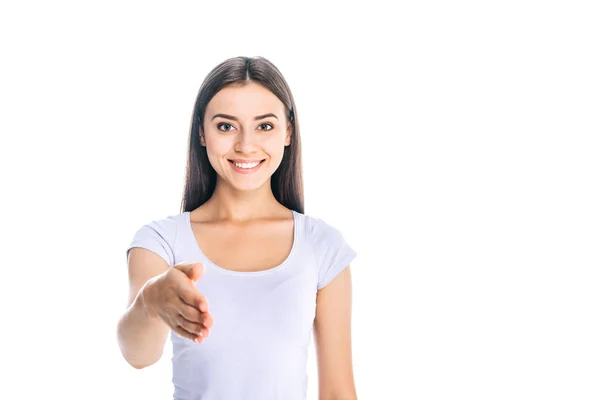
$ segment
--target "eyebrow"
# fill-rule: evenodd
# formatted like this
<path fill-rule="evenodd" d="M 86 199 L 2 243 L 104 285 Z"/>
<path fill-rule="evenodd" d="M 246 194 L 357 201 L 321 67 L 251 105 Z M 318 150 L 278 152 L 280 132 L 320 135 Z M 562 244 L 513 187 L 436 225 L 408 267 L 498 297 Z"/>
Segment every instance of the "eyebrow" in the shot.
<path fill-rule="evenodd" d="M 237 117 L 225 114 L 219 113 L 213 116 L 211 120 L 213 120 L 218 117 L 219 117 L 236 121 L 240 122 L 239 121 Z M 268 117 L 273 117 L 277 119 L 279 118 L 274 114 L 272 113 L 266 113 L 268 114 L 260 115 L 255 117 L 254 120 L 258 120 L 267 118 Z"/>

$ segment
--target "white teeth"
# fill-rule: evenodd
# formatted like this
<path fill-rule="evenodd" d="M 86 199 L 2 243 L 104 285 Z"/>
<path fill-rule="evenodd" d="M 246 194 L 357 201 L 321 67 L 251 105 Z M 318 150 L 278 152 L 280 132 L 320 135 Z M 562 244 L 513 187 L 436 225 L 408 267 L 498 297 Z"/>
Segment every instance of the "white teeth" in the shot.
<path fill-rule="evenodd" d="M 253 168 L 259 164 L 260 164 L 260 162 L 252 163 L 238 163 L 234 162 L 235 165 L 240 168 L 247 169 Z"/>

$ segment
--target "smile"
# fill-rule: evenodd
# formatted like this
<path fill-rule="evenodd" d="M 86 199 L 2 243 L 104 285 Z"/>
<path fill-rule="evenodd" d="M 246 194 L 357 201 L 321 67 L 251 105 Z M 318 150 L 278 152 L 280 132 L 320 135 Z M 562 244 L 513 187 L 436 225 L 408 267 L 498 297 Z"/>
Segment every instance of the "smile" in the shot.
<path fill-rule="evenodd" d="M 261 162 L 247 163 L 234 163 L 233 161 L 229 160 L 228 160 L 234 171 L 244 174 L 248 174 L 256 172 L 262 165 L 265 160 L 259 161 Z"/>

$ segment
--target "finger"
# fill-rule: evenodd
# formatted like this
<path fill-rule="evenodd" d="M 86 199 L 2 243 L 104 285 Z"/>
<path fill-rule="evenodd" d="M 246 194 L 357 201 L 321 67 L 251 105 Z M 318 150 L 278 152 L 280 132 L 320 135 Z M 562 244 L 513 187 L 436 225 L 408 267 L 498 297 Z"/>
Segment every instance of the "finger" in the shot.
<path fill-rule="evenodd" d="M 179 315 L 178 320 L 178 326 L 182 328 L 190 334 L 194 336 L 194 337 L 202 335 L 202 331 L 206 329 L 205 327 L 204 327 L 199 323 L 192 322 L 187 320 L 183 316 Z"/>
<path fill-rule="evenodd" d="M 211 328 L 214 326 L 214 319 L 211 313 L 209 312 L 205 312 L 207 313 L 202 313 L 203 321 L 203 325 L 210 329 Z"/>
<path fill-rule="evenodd" d="M 201 343 L 202 342 L 204 338 L 201 336 L 199 336 L 191 334 L 180 326 L 176 326 L 173 330 L 178 336 L 191 340 L 197 343 Z"/>
<path fill-rule="evenodd" d="M 207 312 L 209 305 L 206 296 L 200 294 L 197 289 L 193 288 L 189 289 L 185 288 L 180 291 L 180 297 L 183 302 L 203 312 Z"/>
<path fill-rule="evenodd" d="M 187 274 L 196 263 L 197 265 L 197 262 L 188 261 L 184 261 L 173 266 L 173 269 L 176 269 Z"/>
<path fill-rule="evenodd" d="M 204 272 L 204 267 L 202 263 L 198 262 L 185 262 L 176 265 L 173 267 L 181 271 L 190 279 L 195 282 L 196 282 L 203 276 Z"/>
<path fill-rule="evenodd" d="M 214 320 L 211 314 L 207 312 L 205 313 L 198 310 L 186 304 L 185 303 L 180 311 L 180 315 L 187 320 L 198 324 L 201 326 L 201 330 L 200 334 L 204 337 L 208 336 L 210 332 L 210 328 L 214 325 Z"/>
<path fill-rule="evenodd" d="M 194 307 L 184 303 L 181 306 L 180 313 L 183 317 L 189 321 L 202 324 L 202 322 L 203 324 L 205 319 L 201 311 Z"/>
<path fill-rule="evenodd" d="M 202 263 L 196 263 L 192 265 L 187 274 L 190 279 L 194 282 L 196 282 L 200 280 L 200 279 L 204 274 L 204 267 Z"/>
<path fill-rule="evenodd" d="M 209 304 L 208 300 L 205 295 L 200 294 L 200 301 L 197 306 L 200 311 L 205 313 L 208 312 L 209 308 Z"/>

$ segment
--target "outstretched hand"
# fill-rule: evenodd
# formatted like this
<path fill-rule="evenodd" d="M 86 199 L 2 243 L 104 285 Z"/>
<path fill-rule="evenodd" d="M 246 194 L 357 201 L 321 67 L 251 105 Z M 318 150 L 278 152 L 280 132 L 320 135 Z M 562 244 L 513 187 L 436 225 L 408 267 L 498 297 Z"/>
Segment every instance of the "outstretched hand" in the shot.
<path fill-rule="evenodd" d="M 197 262 L 185 262 L 176 265 L 147 283 L 142 290 L 145 308 L 149 316 L 155 318 L 160 318 L 175 332 L 181 336 L 200 343 L 209 335 L 209 330 L 214 324 L 214 319 L 209 311 L 208 299 L 197 290 L 196 284 L 202 277 L 204 273 L 204 264 Z"/>

